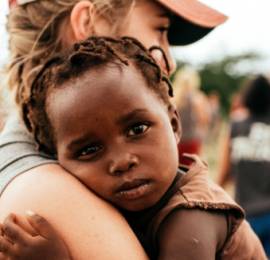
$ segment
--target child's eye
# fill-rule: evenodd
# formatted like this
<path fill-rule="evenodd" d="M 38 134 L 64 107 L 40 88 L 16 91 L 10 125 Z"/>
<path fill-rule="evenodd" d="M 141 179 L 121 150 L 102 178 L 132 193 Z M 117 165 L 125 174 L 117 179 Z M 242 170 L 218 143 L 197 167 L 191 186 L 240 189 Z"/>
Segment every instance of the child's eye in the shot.
<path fill-rule="evenodd" d="M 91 144 L 93 145 L 89 145 L 81 150 L 80 149 L 79 156 L 82 159 L 86 159 L 90 158 L 94 156 L 100 151 L 102 150 L 102 146 L 98 144 Z"/>
<path fill-rule="evenodd" d="M 136 124 L 131 127 L 128 131 L 127 135 L 129 136 L 133 136 L 140 135 L 144 133 L 148 130 L 149 127 L 150 126 L 144 123 L 138 123 L 140 124 Z"/>

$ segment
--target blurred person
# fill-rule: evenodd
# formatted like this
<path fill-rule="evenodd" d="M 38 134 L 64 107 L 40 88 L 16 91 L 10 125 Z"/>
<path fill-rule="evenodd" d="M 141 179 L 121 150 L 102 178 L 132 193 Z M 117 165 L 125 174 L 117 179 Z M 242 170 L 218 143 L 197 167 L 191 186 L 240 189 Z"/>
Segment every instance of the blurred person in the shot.
<path fill-rule="evenodd" d="M 244 90 L 240 90 L 232 96 L 231 101 L 229 117 L 230 117 L 230 120 L 235 121 L 240 121 L 244 119 L 248 116 L 249 111 L 248 110 L 245 106 L 243 102 L 243 95 L 242 91 Z"/>
<path fill-rule="evenodd" d="M 190 67 L 185 66 L 177 72 L 173 83 L 173 87 L 175 91 L 174 102 L 180 115 L 181 122 L 183 130 L 183 134 L 179 146 L 179 157 L 180 163 L 188 165 L 192 162 L 187 158 L 183 155 L 186 153 L 199 155 L 201 151 L 203 141 L 206 135 L 208 127 L 210 117 L 209 110 L 209 104 L 207 99 L 204 93 L 200 89 L 200 77 L 197 71 Z"/>
<path fill-rule="evenodd" d="M 218 137 L 220 130 L 222 118 L 221 120 L 221 116 L 220 97 L 218 93 L 219 92 L 213 91 L 207 95 L 209 106 L 210 117 L 209 120 L 209 125 L 207 133 L 207 138 L 208 138 L 210 142 L 216 142 L 216 140 Z"/>
<path fill-rule="evenodd" d="M 259 75 L 247 82 L 242 92 L 242 98 L 243 106 L 248 110 L 248 115 L 241 119 L 237 118 L 232 120 L 229 133 L 225 141 L 220 176 L 218 181 L 220 185 L 224 186 L 231 177 L 235 180 L 235 193 L 236 201 L 245 209 L 248 221 L 261 240 L 269 257 L 270 255 L 270 84 L 267 78 L 261 75 Z"/>

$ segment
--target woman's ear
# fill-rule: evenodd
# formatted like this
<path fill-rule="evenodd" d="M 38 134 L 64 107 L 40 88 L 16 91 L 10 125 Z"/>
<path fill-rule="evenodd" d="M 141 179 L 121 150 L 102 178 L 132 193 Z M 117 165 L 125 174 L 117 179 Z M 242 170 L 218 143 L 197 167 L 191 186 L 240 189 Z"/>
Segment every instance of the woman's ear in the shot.
<path fill-rule="evenodd" d="M 87 38 L 92 34 L 93 34 L 92 29 L 93 31 L 93 25 L 94 7 L 92 2 L 83 0 L 84 1 L 79 1 L 73 8 L 71 12 L 70 18 L 70 22 L 75 40 L 75 41 L 79 41 L 83 40 Z"/>
<path fill-rule="evenodd" d="M 171 104 L 168 109 L 170 120 L 173 131 L 175 135 L 176 142 L 179 143 L 182 135 L 182 129 L 179 115 L 174 105 Z"/>

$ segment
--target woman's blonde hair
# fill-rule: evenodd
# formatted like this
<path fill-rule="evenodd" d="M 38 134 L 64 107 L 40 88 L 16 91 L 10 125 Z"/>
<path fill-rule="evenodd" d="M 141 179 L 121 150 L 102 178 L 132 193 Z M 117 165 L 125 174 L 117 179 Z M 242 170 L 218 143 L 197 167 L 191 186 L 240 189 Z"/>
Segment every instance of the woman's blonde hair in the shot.
<path fill-rule="evenodd" d="M 44 62 L 58 52 L 62 52 L 66 47 L 63 40 L 63 34 L 60 33 L 60 27 L 68 18 L 73 8 L 80 0 L 38 0 L 33 2 L 13 8 L 9 14 L 7 27 L 9 34 L 9 44 L 11 60 L 8 70 L 8 84 L 15 93 L 16 98 L 16 102 L 20 104 L 21 97 L 29 94 L 28 84 L 31 79 L 36 73 Z M 128 13 L 132 6 L 135 0 L 88 0 L 93 4 L 98 15 L 102 16 L 111 24 L 113 28 L 117 29 L 117 27 Z"/>

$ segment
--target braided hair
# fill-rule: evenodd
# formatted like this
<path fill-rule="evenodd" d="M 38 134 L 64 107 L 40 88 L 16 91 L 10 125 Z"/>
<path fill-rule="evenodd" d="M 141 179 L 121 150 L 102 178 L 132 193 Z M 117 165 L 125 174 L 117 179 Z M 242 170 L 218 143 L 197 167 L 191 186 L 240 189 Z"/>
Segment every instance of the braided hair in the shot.
<path fill-rule="evenodd" d="M 86 40 L 74 45 L 73 50 L 68 54 L 54 57 L 47 61 L 37 75 L 30 86 L 28 95 L 25 96 L 21 105 L 23 118 L 24 122 L 28 129 L 33 135 L 38 145 L 39 149 L 45 152 L 56 156 L 55 142 L 54 138 L 53 129 L 48 116 L 46 108 L 46 100 L 51 90 L 58 88 L 68 81 L 79 77 L 90 70 L 96 69 L 108 64 L 115 64 L 119 66 L 128 66 L 131 62 L 142 75 L 150 89 L 154 91 L 157 95 L 165 104 L 170 105 L 170 98 L 173 94 L 171 83 L 152 57 L 149 52 L 140 42 L 133 38 L 129 37 L 124 37 L 117 39 L 106 37 L 91 37 Z"/>

